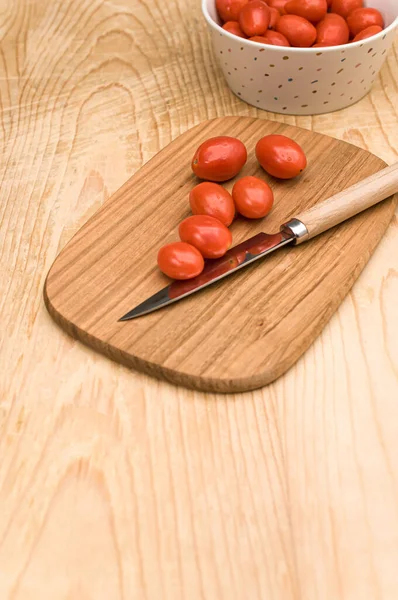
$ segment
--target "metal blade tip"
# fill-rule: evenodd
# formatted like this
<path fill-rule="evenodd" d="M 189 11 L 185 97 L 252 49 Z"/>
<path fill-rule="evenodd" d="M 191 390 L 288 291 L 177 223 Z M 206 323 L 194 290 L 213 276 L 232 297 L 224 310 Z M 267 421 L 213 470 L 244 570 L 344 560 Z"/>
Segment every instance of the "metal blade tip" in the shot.
<path fill-rule="evenodd" d="M 131 320 L 138 317 L 142 314 L 142 311 L 137 310 L 138 307 L 130 311 L 123 316 L 119 319 L 118 318 L 118 322 L 123 322 Z"/>
<path fill-rule="evenodd" d="M 120 318 L 118 322 L 125 322 L 152 312 L 163 306 L 167 305 L 174 301 L 169 298 L 168 289 L 169 291 L 169 286 L 167 286 L 140 304 Z"/>

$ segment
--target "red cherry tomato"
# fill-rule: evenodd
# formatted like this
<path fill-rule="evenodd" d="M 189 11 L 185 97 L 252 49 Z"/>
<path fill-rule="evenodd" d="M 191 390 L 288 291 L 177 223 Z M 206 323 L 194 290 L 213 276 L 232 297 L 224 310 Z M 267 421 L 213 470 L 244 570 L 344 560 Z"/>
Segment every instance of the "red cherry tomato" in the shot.
<path fill-rule="evenodd" d="M 280 16 L 281 16 L 279 12 L 276 8 L 270 7 L 269 8 L 270 14 L 270 18 L 269 29 L 274 29 L 278 20 L 279 20 Z"/>
<path fill-rule="evenodd" d="M 219 258 L 223 256 L 232 245 L 232 235 L 229 229 L 217 219 L 213 217 L 205 215 L 196 215 L 187 218 L 180 223 L 179 230 L 179 234 L 182 241 L 192 245 L 206 258 Z"/>
<path fill-rule="evenodd" d="M 272 45 L 283 46 L 289 46 L 290 48 L 290 44 L 285 36 L 275 31 L 268 30 L 263 36 L 256 36 L 249 39 L 251 40 L 260 43 Z"/>
<path fill-rule="evenodd" d="M 331 12 L 338 14 L 343 17 L 346 18 L 350 12 L 358 8 L 363 7 L 363 0 L 332 0 L 331 7 Z"/>
<path fill-rule="evenodd" d="M 208 182 L 204 182 L 194 187 L 191 191 L 189 198 L 191 210 L 194 215 L 206 215 L 211 216 L 219 220 L 227 227 L 232 223 L 235 215 L 235 208 L 231 194 L 223 187 L 215 183 Z"/>
<path fill-rule="evenodd" d="M 362 31 L 367 28 L 375 25 L 384 28 L 384 22 L 383 17 L 380 12 L 376 9 L 372 8 L 358 8 L 353 11 L 348 15 L 347 20 L 348 26 L 350 31 L 353 36 L 355 36 Z"/>
<path fill-rule="evenodd" d="M 247 176 L 238 180 L 234 185 L 232 193 L 236 208 L 239 213 L 247 218 L 254 219 L 265 217 L 272 209 L 274 198 L 272 190 L 267 183 L 256 177 L 251 176 Z"/>
<path fill-rule="evenodd" d="M 239 37 L 245 38 L 247 37 L 241 29 L 238 22 L 234 21 L 228 21 L 223 25 L 223 29 Z"/>
<path fill-rule="evenodd" d="M 222 182 L 231 179 L 237 175 L 247 161 L 247 150 L 243 143 L 238 139 L 226 136 L 220 136 L 205 141 L 197 150 L 192 161 L 192 169 L 197 177 L 217 182 Z"/>
<path fill-rule="evenodd" d="M 268 42 L 264 36 L 254 36 L 250 38 L 249 39 L 249 40 L 255 42 L 263 44 L 270 44 L 270 42 Z"/>
<path fill-rule="evenodd" d="M 202 255 L 196 248 L 189 244 L 182 242 L 175 242 L 164 246 L 159 250 L 157 259 L 158 265 L 161 271 L 168 276 L 174 279 L 184 280 L 195 277 L 201 273 L 204 267 L 204 261 Z"/>
<path fill-rule="evenodd" d="M 327 12 L 327 4 L 326 0 L 289 0 L 285 6 L 285 10 L 287 14 L 291 14 L 299 16 L 304 18 L 311 22 L 316 23 L 323 19 Z"/>
<path fill-rule="evenodd" d="M 280 15 L 282 15 L 286 14 L 284 8 L 284 7 L 288 0 L 268 0 L 267 3 L 270 8 L 275 8 L 279 11 Z"/>
<path fill-rule="evenodd" d="M 245 34 L 250 37 L 263 34 L 269 27 L 271 17 L 270 10 L 266 3 L 261 0 L 251 0 L 248 4 L 243 7 L 239 16 L 239 25 Z"/>
<path fill-rule="evenodd" d="M 316 29 L 310 22 L 302 17 L 294 15 L 287 14 L 282 16 L 277 23 L 276 30 L 287 38 L 287 39 L 292 46 L 301 47 L 310 47 L 316 41 Z"/>
<path fill-rule="evenodd" d="M 382 27 L 375 25 L 376 26 L 371 26 L 363 30 L 358 34 L 354 37 L 353 42 L 356 42 L 373 36 L 382 31 L 383 31 Z"/>
<path fill-rule="evenodd" d="M 250 0 L 216 0 L 216 6 L 218 13 L 220 17 L 224 22 L 233 21 L 237 21 L 241 10 Z"/>
<path fill-rule="evenodd" d="M 324 19 L 317 25 L 317 43 L 321 44 L 324 46 L 335 46 L 348 43 L 349 39 L 349 31 L 347 23 L 344 18 L 339 15 L 332 13 L 326 15 Z"/>
<path fill-rule="evenodd" d="M 260 164 L 266 172 L 275 177 L 282 179 L 290 179 L 296 177 L 306 168 L 307 162 L 305 154 L 301 147 L 293 140 L 283 135 L 269 135 L 262 138 L 256 145 L 256 155 Z"/>

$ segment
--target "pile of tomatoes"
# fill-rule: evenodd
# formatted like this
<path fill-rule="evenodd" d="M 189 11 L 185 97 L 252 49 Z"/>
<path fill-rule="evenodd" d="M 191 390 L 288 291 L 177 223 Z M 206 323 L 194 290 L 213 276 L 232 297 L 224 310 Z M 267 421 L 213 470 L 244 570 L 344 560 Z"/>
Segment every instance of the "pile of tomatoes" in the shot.
<path fill-rule="evenodd" d="M 174 279 L 184 280 L 198 276 L 204 270 L 204 259 L 215 259 L 223 257 L 232 244 L 232 235 L 229 228 L 237 213 L 248 219 L 264 218 L 272 209 L 274 197 L 271 187 L 262 179 L 252 176 L 245 176 L 235 182 L 231 194 L 220 184 L 237 176 L 247 161 L 247 151 L 245 145 L 237 138 L 222 136 L 209 139 L 200 145 L 192 159 L 192 170 L 197 177 L 204 180 L 192 189 L 189 196 L 189 202 L 193 215 L 182 221 L 179 226 L 180 241 L 165 245 L 158 251 L 158 266 L 163 273 Z M 256 146 L 256 157 L 262 167 L 269 175 L 281 179 L 290 179 L 296 177 L 305 169 L 307 162 L 304 151 L 294 140 L 282 135 L 268 135 L 259 140 Z"/>
<path fill-rule="evenodd" d="M 366 39 L 382 31 L 384 27 L 383 15 L 377 9 L 364 7 L 362 0 L 216 0 L 216 4 L 219 15 L 224 24 L 224 29 L 237 36 L 261 43 L 282 46 L 307 47 L 318 47 L 335 46 Z"/>

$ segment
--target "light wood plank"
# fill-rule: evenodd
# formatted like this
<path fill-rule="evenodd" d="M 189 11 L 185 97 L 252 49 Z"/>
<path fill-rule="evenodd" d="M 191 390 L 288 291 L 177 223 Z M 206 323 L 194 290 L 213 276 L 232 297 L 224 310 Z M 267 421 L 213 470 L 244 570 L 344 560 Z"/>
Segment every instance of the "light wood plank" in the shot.
<path fill-rule="evenodd" d="M 123 368 L 69 338 L 49 318 L 42 300 L 43 281 L 58 251 L 116 189 L 161 148 L 190 127 L 207 118 L 227 115 L 258 116 L 332 135 L 373 152 L 389 164 L 397 160 L 398 63 L 396 46 L 369 96 L 355 106 L 332 115 L 298 118 L 259 113 L 231 95 L 214 65 L 198 3 L 191 0 L 45 2 L 4 0 L 1 6 L 0 87 L 1 106 L 0 303 L 2 329 L 0 339 L 0 597 L 9 600 L 131 600 L 247 600 L 357 600 L 396 600 L 398 547 L 398 471 L 397 464 L 398 324 L 396 302 L 398 295 L 398 220 L 393 222 L 352 291 L 313 346 L 287 374 L 272 385 L 252 393 L 223 396 L 187 391 Z"/>

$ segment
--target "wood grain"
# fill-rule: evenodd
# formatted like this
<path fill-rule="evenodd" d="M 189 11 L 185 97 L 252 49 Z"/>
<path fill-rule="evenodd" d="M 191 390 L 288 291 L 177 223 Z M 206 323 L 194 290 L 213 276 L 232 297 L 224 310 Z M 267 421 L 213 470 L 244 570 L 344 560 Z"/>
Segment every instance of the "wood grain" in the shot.
<path fill-rule="evenodd" d="M 198 2 L 191 0 L 25 1 L 2 0 L 0 11 L 1 187 L 0 216 L 0 598 L 10 600 L 284 600 L 396 600 L 398 548 L 398 469 L 397 464 L 398 396 L 398 222 L 396 217 L 351 292 L 311 348 L 283 378 L 256 392 L 226 396 L 188 391 L 128 370 L 71 339 L 55 325 L 45 309 L 41 295 L 46 275 L 58 252 L 116 189 L 172 139 L 205 119 L 228 115 L 257 116 L 335 136 L 369 150 L 389 164 L 397 161 L 398 62 L 396 45 L 369 96 L 353 107 L 331 115 L 297 118 L 263 113 L 242 103 L 228 91 L 214 64 Z"/>
<path fill-rule="evenodd" d="M 308 218 L 309 233 L 316 232 L 317 213 L 328 211 L 326 198 L 365 179 L 386 166 L 379 158 L 350 144 L 288 125 L 244 117 L 226 117 L 202 123 L 178 137 L 124 184 L 78 232 L 56 260 L 46 280 L 45 297 L 50 314 L 68 333 L 97 350 L 122 363 L 167 380 L 203 391 L 222 392 L 248 391 L 270 383 L 289 369 L 314 340 L 349 291 L 389 224 L 396 205 L 396 198 L 387 200 L 299 248 L 284 248 L 232 277 L 163 310 L 129 322 L 119 322 L 120 317 L 170 283 L 156 267 L 157 252 L 162 245 L 178 239 L 178 225 L 189 213 L 189 193 L 198 181 L 191 171 L 190 160 L 199 144 L 207 139 L 227 134 L 242 140 L 250 156 L 239 176 L 266 177 L 255 157 L 255 145 L 263 135 L 281 134 L 295 139 L 306 152 L 308 165 L 302 177 L 288 182 L 267 178 L 274 191 L 275 204 L 271 214 L 264 220 L 237 219 L 231 227 L 235 245 L 266 229 L 270 233 L 277 233 L 282 225 L 304 209 L 318 211 Z M 365 189 L 346 201 L 354 215 L 359 202 L 371 204 Z M 387 188 L 380 175 L 372 185 L 379 194 Z M 398 190 L 398 181 L 392 187 L 390 174 L 388 190 Z M 225 187 L 232 191 L 233 179 Z"/>

